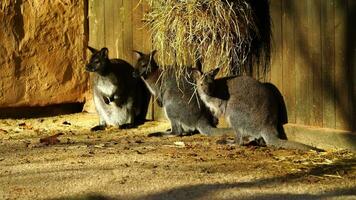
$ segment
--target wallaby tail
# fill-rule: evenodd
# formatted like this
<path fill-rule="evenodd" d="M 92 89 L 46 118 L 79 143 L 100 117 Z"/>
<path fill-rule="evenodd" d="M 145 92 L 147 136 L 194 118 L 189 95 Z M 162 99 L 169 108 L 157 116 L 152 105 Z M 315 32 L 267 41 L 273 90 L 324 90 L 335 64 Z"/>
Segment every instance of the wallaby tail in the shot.
<path fill-rule="evenodd" d="M 292 149 L 297 149 L 306 151 L 313 150 L 319 152 L 323 152 L 324 150 L 318 148 L 305 144 L 298 142 L 286 140 L 278 139 L 280 138 L 277 138 L 273 139 L 265 139 L 267 146 L 274 146 L 279 148 Z"/>

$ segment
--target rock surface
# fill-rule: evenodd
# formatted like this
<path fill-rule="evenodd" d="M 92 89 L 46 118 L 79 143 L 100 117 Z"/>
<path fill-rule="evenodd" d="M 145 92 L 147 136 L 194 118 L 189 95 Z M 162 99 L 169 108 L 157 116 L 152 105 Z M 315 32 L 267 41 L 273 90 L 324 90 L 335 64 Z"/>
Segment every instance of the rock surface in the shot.
<path fill-rule="evenodd" d="M 85 102 L 85 94 L 88 89 L 88 74 L 84 71 L 85 57 L 85 53 L 84 46 L 86 41 L 84 23 L 84 5 L 83 1 L 60 0 L 56 1 L 38 0 L 27 1 L 21 0 L 1 0 L 0 5 L 0 65 L 1 69 L 0 76 L 0 107 L 37 106 L 44 106 L 54 104 L 81 102 Z"/>

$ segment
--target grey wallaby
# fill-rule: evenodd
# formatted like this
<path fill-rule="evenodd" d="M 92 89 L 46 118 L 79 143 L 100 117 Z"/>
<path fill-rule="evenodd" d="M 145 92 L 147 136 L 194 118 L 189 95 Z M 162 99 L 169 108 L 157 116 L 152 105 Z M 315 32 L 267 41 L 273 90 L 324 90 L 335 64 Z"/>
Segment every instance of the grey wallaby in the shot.
<path fill-rule="evenodd" d="M 195 84 L 192 76 L 189 76 L 193 70 L 190 68 L 185 68 L 185 74 L 178 77 L 176 75 L 176 71 L 172 69 L 162 71 L 154 60 L 155 51 L 149 54 L 145 54 L 135 51 L 137 57 L 136 72 L 136 76 L 140 76 L 156 99 L 159 106 L 163 107 L 166 115 L 171 124 L 171 132 L 168 134 L 180 135 L 191 132 L 198 131 L 203 134 L 210 135 L 227 133 L 228 131 L 232 132 L 232 129 L 222 129 L 216 128 L 218 121 L 204 105 L 195 91 Z"/>
<path fill-rule="evenodd" d="M 130 64 L 123 60 L 119 59 L 109 59 L 108 54 L 109 53 L 107 48 L 102 48 L 101 50 L 97 50 L 91 47 L 87 47 L 92 53 L 89 63 L 86 66 L 86 70 L 93 73 L 93 96 L 96 109 L 100 119 L 99 124 L 91 129 L 93 131 L 104 130 L 107 125 L 117 126 L 121 128 L 129 128 L 144 123 L 147 113 L 150 96 L 150 94 L 141 79 L 133 77 L 134 68 Z"/>
<path fill-rule="evenodd" d="M 298 142 L 279 139 L 283 127 L 283 123 L 286 123 L 286 112 L 285 116 L 281 116 L 285 110 L 280 110 L 279 105 L 282 97 L 277 88 L 270 84 L 262 83 L 249 76 L 241 76 L 229 77 L 214 79 L 219 72 L 219 68 L 204 74 L 198 70 L 194 71 L 193 75 L 197 83 L 197 87 L 198 93 L 205 105 L 213 112 L 216 117 L 223 116 L 236 133 L 236 142 L 240 145 L 244 145 L 252 143 L 256 143 L 259 145 L 265 145 L 291 149 L 312 150 L 321 150 Z"/>

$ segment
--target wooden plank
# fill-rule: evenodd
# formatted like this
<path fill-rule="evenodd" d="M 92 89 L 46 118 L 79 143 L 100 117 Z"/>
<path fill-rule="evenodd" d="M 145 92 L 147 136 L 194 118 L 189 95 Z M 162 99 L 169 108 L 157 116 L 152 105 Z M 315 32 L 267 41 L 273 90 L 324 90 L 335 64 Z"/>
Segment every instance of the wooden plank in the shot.
<path fill-rule="evenodd" d="M 275 0 L 270 2 L 271 13 L 272 23 L 272 37 L 273 35 L 272 51 L 271 70 L 270 72 L 271 82 L 276 85 L 276 87 L 280 89 L 282 92 L 283 88 L 283 48 L 282 41 L 283 43 L 282 34 L 282 0 Z"/>
<path fill-rule="evenodd" d="M 314 145 L 322 149 L 327 150 L 344 149 L 348 149 L 352 151 L 356 151 L 356 135 L 354 132 L 341 130 L 315 127 L 305 126 L 292 124 L 288 124 L 284 126 L 284 128 L 287 136 L 289 140 L 300 142 L 305 144 Z"/>
<path fill-rule="evenodd" d="M 90 0 L 89 3 L 89 45 L 93 46 L 95 48 L 100 48 L 105 45 L 105 41 L 104 22 L 104 1 L 98 0 Z"/>
<path fill-rule="evenodd" d="M 283 39 L 282 43 L 283 47 L 283 96 L 284 94 L 288 115 L 288 123 L 295 123 L 296 119 L 296 110 L 295 93 L 296 89 L 295 64 L 295 38 L 294 36 L 295 32 L 294 27 L 295 29 L 294 16 L 295 14 L 293 8 L 293 0 L 282 0 L 283 14 L 282 19 L 283 35 Z"/>
<path fill-rule="evenodd" d="M 311 97 L 312 93 L 311 88 L 312 84 L 312 80 L 310 72 L 310 68 L 313 63 L 311 60 L 310 51 L 310 42 L 308 36 L 310 31 L 310 19 L 309 14 L 310 0 L 300 0 L 299 2 L 294 4 L 296 12 L 295 35 L 295 39 L 296 43 L 295 46 L 296 50 L 295 54 L 296 86 L 296 123 L 304 125 L 310 125 L 311 109 L 312 100 Z"/>
<path fill-rule="evenodd" d="M 114 20 L 113 15 L 114 9 L 113 11 L 114 0 L 106 0 L 104 1 L 105 9 L 105 26 L 104 24 L 105 30 L 105 48 L 106 46 L 109 50 L 109 57 L 112 58 L 117 57 L 115 56 L 116 52 L 116 51 L 114 43 Z"/>
<path fill-rule="evenodd" d="M 115 9 L 114 15 L 115 21 L 115 26 L 114 33 L 116 37 L 115 42 L 115 47 L 117 50 L 117 56 L 122 59 L 124 59 L 124 55 L 123 34 L 123 30 L 125 27 L 123 26 L 124 16 L 123 0 L 116 0 L 116 4 L 114 5 Z"/>
<path fill-rule="evenodd" d="M 141 2 L 140 4 L 140 0 L 133 0 L 133 10 L 132 14 L 133 26 L 133 48 L 134 50 L 143 51 L 142 47 L 143 45 L 143 36 L 144 38 L 143 23 L 142 21 L 143 17 L 143 6 Z"/>
<path fill-rule="evenodd" d="M 147 26 L 145 26 L 143 30 L 145 34 L 143 40 L 143 42 L 144 50 L 147 51 L 147 52 L 152 50 L 152 44 L 151 35 Z M 142 10 L 144 16 L 149 10 L 150 9 L 148 3 L 145 1 L 143 1 L 143 9 L 142 7 L 143 11 Z"/>
<path fill-rule="evenodd" d="M 88 3 L 88 9 L 89 27 L 89 46 L 96 46 L 97 42 L 97 27 L 95 21 L 97 18 L 96 8 L 98 7 L 96 5 L 97 1 L 95 0 L 89 0 Z"/>
<path fill-rule="evenodd" d="M 346 66 L 346 32 L 347 6 L 347 0 L 335 0 L 335 45 L 335 70 L 336 100 L 336 128 L 339 129 L 345 130 L 349 129 L 348 125 L 349 119 L 349 114 L 350 104 L 348 96 L 348 88 L 349 86 L 346 80 L 347 74 L 347 70 L 348 66 Z"/>
<path fill-rule="evenodd" d="M 321 51 L 322 55 L 322 59 L 321 63 L 322 65 L 323 97 L 323 127 L 328 128 L 336 128 L 335 101 L 335 31 L 334 33 L 335 23 L 334 19 L 335 17 L 335 0 L 328 0 L 322 1 L 321 8 L 321 33 L 322 31 L 321 39 L 322 47 Z"/>
<path fill-rule="evenodd" d="M 122 6 L 122 0 L 110 0 L 112 1 L 110 9 L 112 24 L 111 25 L 112 30 L 111 35 L 112 33 L 112 38 L 110 39 L 111 43 L 112 44 L 110 44 L 113 49 L 114 50 L 112 54 L 115 58 L 119 58 L 122 59 L 123 57 L 122 32 L 123 27 L 122 26 L 121 18 L 123 18 L 120 15 L 120 10 Z"/>
<path fill-rule="evenodd" d="M 350 97 L 351 105 L 350 109 L 351 116 L 350 121 L 351 119 L 351 124 L 350 126 L 352 131 L 356 132 L 356 79 L 356 42 L 354 38 L 356 34 L 356 28 L 354 20 L 356 19 L 356 1 L 354 0 L 348 0 L 348 21 L 347 19 L 348 27 L 347 37 L 349 46 L 348 49 L 348 64 L 350 68 L 350 73 L 348 73 L 348 80 L 350 85 L 352 85 L 349 92 L 350 92 Z"/>
<path fill-rule="evenodd" d="M 322 94 L 323 90 L 322 85 L 322 79 L 321 56 L 321 33 L 320 29 L 321 25 L 321 0 L 308 0 L 309 8 L 308 14 L 310 17 L 310 30 L 309 34 L 310 54 L 312 63 L 309 63 L 308 69 L 311 75 L 312 83 L 310 89 L 309 87 L 311 93 L 309 94 L 312 98 L 312 102 L 311 117 L 310 125 L 322 127 L 323 121 L 323 101 Z"/>
<path fill-rule="evenodd" d="M 124 19 L 123 24 L 123 43 L 124 53 L 124 57 L 128 62 L 132 64 L 133 62 L 133 54 L 131 53 L 133 49 L 133 35 L 132 18 L 132 14 L 131 14 L 133 9 L 131 0 L 130 1 L 124 0 L 123 3 L 123 10 L 124 16 L 123 14 Z"/>

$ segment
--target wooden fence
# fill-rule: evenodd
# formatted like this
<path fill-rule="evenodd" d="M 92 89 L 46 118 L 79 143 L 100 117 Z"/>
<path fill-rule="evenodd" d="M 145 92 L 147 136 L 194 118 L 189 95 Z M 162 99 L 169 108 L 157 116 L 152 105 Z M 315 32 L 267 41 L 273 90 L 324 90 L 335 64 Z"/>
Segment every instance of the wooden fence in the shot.
<path fill-rule="evenodd" d="M 273 28 L 273 48 L 272 65 L 269 78 L 281 91 L 286 101 L 289 123 L 346 130 L 355 130 L 356 122 L 355 104 L 356 100 L 356 38 L 356 0 L 270 0 Z M 149 7 L 145 4 L 138 4 L 140 0 L 89 0 L 89 44 L 98 48 L 105 46 L 110 49 L 110 56 L 122 58 L 134 64 L 132 50 L 137 49 L 146 52 L 150 50 L 151 45 L 149 32 L 143 25 L 141 19 Z"/>
<path fill-rule="evenodd" d="M 148 9 L 148 5 L 144 3 L 140 4 L 140 0 L 89 0 L 89 45 L 99 48 L 106 46 L 105 47 L 109 48 L 109 56 L 124 59 L 132 64 L 134 63 L 132 50 L 139 50 L 146 52 L 150 50 L 151 43 L 148 29 L 144 27 L 142 20 L 144 14 Z"/>
<path fill-rule="evenodd" d="M 282 91 L 287 105 L 289 121 L 290 123 L 348 130 L 355 130 L 355 106 L 356 50 L 356 39 L 355 41 L 356 31 L 354 22 L 356 15 L 356 1 L 352 0 L 271 0 L 271 9 L 273 22 L 274 52 L 272 61 L 271 80 Z"/>

